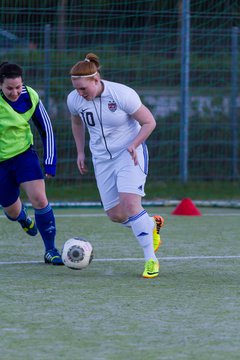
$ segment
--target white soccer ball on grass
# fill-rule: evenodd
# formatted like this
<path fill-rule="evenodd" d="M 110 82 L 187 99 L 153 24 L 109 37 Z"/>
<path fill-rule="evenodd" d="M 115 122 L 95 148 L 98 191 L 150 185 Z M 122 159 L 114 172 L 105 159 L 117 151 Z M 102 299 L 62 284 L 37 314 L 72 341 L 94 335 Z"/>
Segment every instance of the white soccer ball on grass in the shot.
<path fill-rule="evenodd" d="M 61 254 L 64 265 L 71 269 L 80 270 L 86 268 L 91 262 L 93 258 L 93 248 L 90 242 L 82 238 L 78 237 L 74 237 L 67 240 L 64 244 L 62 250 L 62 254 Z"/>

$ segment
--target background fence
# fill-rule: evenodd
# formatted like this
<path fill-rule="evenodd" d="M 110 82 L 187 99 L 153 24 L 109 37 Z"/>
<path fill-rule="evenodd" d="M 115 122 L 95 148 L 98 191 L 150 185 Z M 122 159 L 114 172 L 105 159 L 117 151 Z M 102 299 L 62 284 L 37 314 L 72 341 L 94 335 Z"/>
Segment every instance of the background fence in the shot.
<path fill-rule="evenodd" d="M 157 128 L 148 141 L 151 160 L 149 179 L 156 180 L 178 179 L 185 180 L 239 179 L 239 125 L 240 105 L 238 67 L 239 61 L 239 35 L 240 5 L 238 0 L 199 0 L 127 1 L 121 0 L 97 1 L 43 0 L 27 1 L 1 1 L 0 32 L 0 48 L 1 60 L 16 62 L 23 66 L 25 83 L 38 91 L 51 117 L 57 140 L 58 154 L 58 180 L 65 183 L 79 179 L 79 175 L 76 164 L 76 153 L 66 103 L 67 94 L 72 90 L 69 74 L 70 67 L 83 58 L 87 52 L 94 52 L 99 56 L 102 64 L 102 76 L 109 80 L 124 83 L 136 89 L 145 104 L 150 107 L 157 120 Z M 93 178 L 89 150 L 87 154 L 90 170 L 87 181 Z M 36 137 L 36 144 L 41 154 L 40 138 Z M 184 170 L 185 164 L 186 177 L 182 177 Z"/>

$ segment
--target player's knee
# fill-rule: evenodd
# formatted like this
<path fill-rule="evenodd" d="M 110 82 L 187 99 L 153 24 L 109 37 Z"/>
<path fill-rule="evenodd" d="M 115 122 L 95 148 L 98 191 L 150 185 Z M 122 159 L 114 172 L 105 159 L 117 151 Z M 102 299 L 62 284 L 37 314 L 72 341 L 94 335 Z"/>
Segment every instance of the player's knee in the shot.
<path fill-rule="evenodd" d="M 108 215 L 109 219 L 113 222 L 121 223 L 123 221 L 121 217 L 116 215 Z"/>
<path fill-rule="evenodd" d="M 112 222 L 121 223 L 126 220 L 126 218 L 122 216 L 122 215 L 118 213 L 114 213 L 108 212 L 107 214 L 109 218 Z"/>
<path fill-rule="evenodd" d="M 41 196 L 36 196 L 30 199 L 29 199 L 32 204 L 32 206 L 36 209 L 40 209 L 44 208 L 48 205 L 48 201 L 46 197 L 39 195 Z"/>
<path fill-rule="evenodd" d="M 139 214 L 140 209 L 137 203 L 137 206 L 135 202 L 128 201 L 123 204 L 124 212 L 124 213 L 128 215 L 128 217 L 131 216 L 133 216 L 137 214 L 138 212 Z M 124 219 L 123 220 L 124 222 Z"/>

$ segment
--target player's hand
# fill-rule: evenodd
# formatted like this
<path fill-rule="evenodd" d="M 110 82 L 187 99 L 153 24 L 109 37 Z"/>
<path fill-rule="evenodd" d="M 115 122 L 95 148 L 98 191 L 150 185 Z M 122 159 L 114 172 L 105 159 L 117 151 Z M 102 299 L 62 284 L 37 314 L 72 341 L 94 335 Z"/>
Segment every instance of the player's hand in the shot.
<path fill-rule="evenodd" d="M 138 162 L 137 153 L 134 145 L 131 145 L 127 148 L 129 149 L 127 149 L 131 156 L 134 162 L 134 165 L 138 165 Z"/>
<path fill-rule="evenodd" d="M 82 175 L 86 174 L 88 171 L 88 169 L 86 165 L 84 160 L 78 160 L 77 164 L 78 166 L 78 168 L 81 174 Z"/>
<path fill-rule="evenodd" d="M 82 175 L 86 174 L 88 171 L 88 169 L 85 163 L 83 163 L 83 164 L 79 166 L 79 170 L 81 174 Z"/>
<path fill-rule="evenodd" d="M 45 179 L 50 179 L 54 177 L 50 174 L 46 173 L 45 173 Z"/>

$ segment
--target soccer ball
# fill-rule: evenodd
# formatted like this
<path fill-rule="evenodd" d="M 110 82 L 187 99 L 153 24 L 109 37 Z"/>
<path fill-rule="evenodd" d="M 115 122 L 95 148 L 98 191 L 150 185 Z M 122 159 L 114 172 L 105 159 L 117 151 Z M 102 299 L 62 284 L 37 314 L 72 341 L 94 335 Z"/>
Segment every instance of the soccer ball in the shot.
<path fill-rule="evenodd" d="M 69 268 L 77 270 L 81 270 L 89 265 L 93 258 L 93 248 L 90 242 L 89 242 L 82 238 L 78 237 L 74 237 L 69 239 L 64 243 L 61 256 L 62 256 L 63 263 Z"/>

